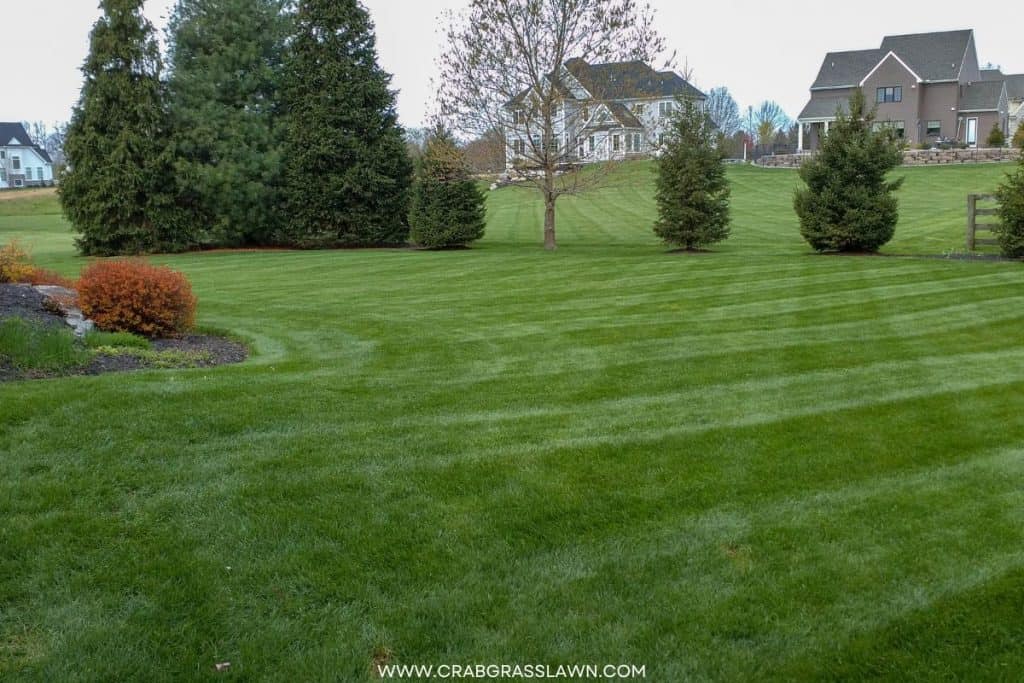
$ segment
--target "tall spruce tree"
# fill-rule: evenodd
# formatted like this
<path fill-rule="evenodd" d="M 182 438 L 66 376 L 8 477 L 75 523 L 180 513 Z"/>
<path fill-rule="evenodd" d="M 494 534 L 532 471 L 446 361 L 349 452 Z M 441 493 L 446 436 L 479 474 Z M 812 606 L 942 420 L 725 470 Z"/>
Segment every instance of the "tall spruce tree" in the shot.
<path fill-rule="evenodd" d="M 654 232 L 667 243 L 685 249 L 697 249 L 726 239 L 730 233 L 729 201 L 731 191 L 722 161 L 724 152 L 716 145 L 716 130 L 708 115 L 690 101 L 683 101 L 672 121 L 664 152 L 658 161 L 657 170 L 656 195 L 659 217 L 654 227 Z"/>
<path fill-rule="evenodd" d="M 181 208 L 171 151 L 167 142 L 168 122 L 161 79 L 161 60 L 152 25 L 141 13 L 142 0 L 100 0 L 103 14 L 92 29 L 89 54 L 83 66 L 84 83 L 68 129 L 65 146 L 68 169 L 61 178 L 60 196 L 66 216 L 80 236 L 76 244 L 85 255 L 109 255 L 184 250 L 195 242 Z"/>
<path fill-rule="evenodd" d="M 471 175 L 464 154 L 458 147 L 450 132 L 439 124 L 429 135 L 423 156 L 418 165 L 416 181 L 413 187 L 410 221 L 412 242 L 430 248 L 439 248 L 464 246 L 484 235 L 486 210 L 484 197 Z"/>
<path fill-rule="evenodd" d="M 893 238 L 898 218 L 898 201 L 895 195 L 903 180 L 887 181 L 887 174 L 902 162 L 901 142 L 888 130 L 874 130 L 875 110 L 868 110 L 863 91 L 854 90 L 849 102 L 849 115 L 838 114 L 817 155 L 800 166 L 800 175 L 808 187 L 795 191 L 794 208 L 800 220 L 800 230 L 804 238 L 816 251 L 873 252 Z"/>
<path fill-rule="evenodd" d="M 378 66 L 373 25 L 367 12 L 357 0 L 298 0 L 285 65 L 283 84 L 284 130 L 288 148 L 284 179 L 286 218 L 279 241 L 303 247 L 368 246 L 404 243 L 408 237 L 408 207 L 412 168 L 395 110 L 395 95 L 389 88 L 391 77 Z"/>
<path fill-rule="evenodd" d="M 999 202 L 998 214 L 1000 221 L 994 231 L 1001 248 L 1003 255 L 1013 258 L 1024 258 L 1024 153 L 1022 153 L 1016 171 L 1008 175 L 996 190 L 996 196 Z"/>
<path fill-rule="evenodd" d="M 191 195 L 192 221 L 204 229 L 203 240 L 210 244 L 225 246 L 268 243 L 279 219 L 282 146 L 277 128 L 277 110 L 286 22 L 282 0 L 179 0 L 169 23 L 170 103 L 178 171 L 184 190 Z"/>

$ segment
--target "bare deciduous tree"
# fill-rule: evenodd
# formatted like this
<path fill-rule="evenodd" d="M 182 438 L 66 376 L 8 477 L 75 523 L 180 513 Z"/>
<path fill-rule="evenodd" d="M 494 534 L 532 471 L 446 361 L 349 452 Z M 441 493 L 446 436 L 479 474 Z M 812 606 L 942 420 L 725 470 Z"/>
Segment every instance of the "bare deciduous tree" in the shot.
<path fill-rule="evenodd" d="M 719 132 L 723 137 L 730 138 L 741 129 L 743 124 L 738 105 L 726 87 L 717 87 L 708 91 L 705 106 L 705 110 L 710 118 L 715 124 Z"/>
<path fill-rule="evenodd" d="M 447 49 L 439 61 L 440 79 L 438 90 L 439 115 L 455 129 L 473 138 L 498 130 L 508 146 L 507 132 L 514 126 L 523 145 L 514 152 L 523 162 L 516 170 L 520 177 L 536 185 L 545 202 L 544 246 L 555 250 L 555 204 L 560 196 L 594 186 L 603 175 L 600 168 L 583 169 L 573 162 L 580 143 L 574 135 L 584 114 L 564 106 L 570 82 L 565 64 L 574 57 L 589 62 L 637 60 L 650 64 L 665 51 L 664 41 L 655 29 L 653 9 L 637 0 L 472 0 L 466 11 L 448 14 Z"/>

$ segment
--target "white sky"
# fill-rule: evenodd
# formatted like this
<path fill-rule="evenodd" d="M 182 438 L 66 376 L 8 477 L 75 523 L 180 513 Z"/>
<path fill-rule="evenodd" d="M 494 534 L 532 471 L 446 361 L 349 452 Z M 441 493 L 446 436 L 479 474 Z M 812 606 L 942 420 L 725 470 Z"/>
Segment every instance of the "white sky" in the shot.
<path fill-rule="evenodd" d="M 799 0 L 774 4 L 749 0 L 720 0 L 710 3 L 691 3 L 678 0 L 650 0 L 658 12 L 660 28 L 672 48 L 693 67 L 695 85 L 704 90 L 725 84 L 743 108 L 769 98 L 778 101 L 792 118 L 796 116 L 807 99 L 807 91 L 826 51 L 877 48 L 883 35 L 974 28 L 980 61 L 1000 64 L 1007 73 L 1024 73 L 1024 41 L 1020 40 L 1020 3 L 1002 0 L 979 4 L 935 0 L 926 4 L 868 0 L 853 3 Z M 0 121 L 42 120 L 48 123 L 68 119 L 80 87 L 79 69 L 88 48 L 88 34 L 98 14 L 97 0 L 0 0 L 0 45 L 5 63 L 0 72 Z M 467 0 L 363 0 L 376 23 L 381 66 L 394 74 L 393 86 L 400 90 L 399 111 L 403 125 L 421 126 L 431 98 L 430 80 L 434 73 L 434 59 L 441 50 L 438 16 L 444 9 L 464 6 Z M 146 0 L 146 13 L 162 32 L 173 0 Z"/>

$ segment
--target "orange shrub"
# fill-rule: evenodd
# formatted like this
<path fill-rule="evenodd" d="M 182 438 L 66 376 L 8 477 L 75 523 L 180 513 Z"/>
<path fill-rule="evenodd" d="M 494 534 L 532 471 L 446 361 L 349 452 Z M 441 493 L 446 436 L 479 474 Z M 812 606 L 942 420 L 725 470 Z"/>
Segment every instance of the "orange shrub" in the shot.
<path fill-rule="evenodd" d="M 34 269 L 30 262 L 28 253 L 18 245 L 17 241 L 13 241 L 0 249 L 0 283 L 23 282 L 31 273 Z"/>
<path fill-rule="evenodd" d="M 37 285 L 54 285 L 71 289 L 75 289 L 75 282 L 72 280 L 54 271 L 41 268 L 32 268 L 30 273 L 27 274 L 22 281 L 28 284 Z"/>
<path fill-rule="evenodd" d="M 129 332 L 150 336 L 159 336 L 185 332 L 193 326 L 197 301 L 185 276 L 166 267 L 155 266 L 141 260 L 96 261 L 84 270 L 77 284 L 80 308 L 87 317 L 92 319 L 100 330 Z"/>

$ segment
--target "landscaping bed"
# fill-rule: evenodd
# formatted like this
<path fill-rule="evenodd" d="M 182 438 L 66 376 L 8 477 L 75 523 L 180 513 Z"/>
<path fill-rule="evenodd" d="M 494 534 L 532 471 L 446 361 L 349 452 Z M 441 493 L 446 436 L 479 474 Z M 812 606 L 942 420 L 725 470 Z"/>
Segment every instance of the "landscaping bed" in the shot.
<path fill-rule="evenodd" d="M 211 334 L 190 334 L 151 340 L 133 335 L 91 332 L 83 338 L 75 338 L 62 316 L 49 310 L 45 296 L 30 285 L 16 284 L 0 284 L 0 382 L 80 375 L 90 375 L 148 369 L 211 367 L 245 361 L 248 354 L 246 347 L 239 342 Z"/>

